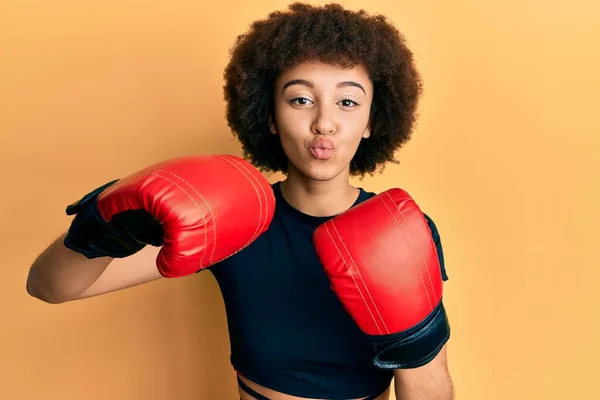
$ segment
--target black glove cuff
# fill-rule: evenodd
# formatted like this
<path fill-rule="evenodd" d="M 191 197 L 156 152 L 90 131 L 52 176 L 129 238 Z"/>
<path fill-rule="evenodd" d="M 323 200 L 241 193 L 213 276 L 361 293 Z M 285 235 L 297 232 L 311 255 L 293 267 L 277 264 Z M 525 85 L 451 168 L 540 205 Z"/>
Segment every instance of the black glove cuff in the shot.
<path fill-rule="evenodd" d="M 104 257 L 122 258 L 133 254 L 142 249 L 145 245 L 136 240 L 126 232 L 106 222 L 99 213 L 97 206 L 97 198 L 100 193 L 118 181 L 114 180 L 85 195 L 82 199 L 66 208 L 67 215 L 76 214 L 64 240 L 64 245 L 68 248 L 84 255 L 90 259 Z"/>
<path fill-rule="evenodd" d="M 428 363 L 437 355 L 450 336 L 450 325 L 442 301 L 441 301 L 425 319 L 415 326 L 403 332 L 389 335 L 369 335 L 377 353 L 373 361 L 374 366 L 383 369 L 406 369 L 419 367 Z"/>

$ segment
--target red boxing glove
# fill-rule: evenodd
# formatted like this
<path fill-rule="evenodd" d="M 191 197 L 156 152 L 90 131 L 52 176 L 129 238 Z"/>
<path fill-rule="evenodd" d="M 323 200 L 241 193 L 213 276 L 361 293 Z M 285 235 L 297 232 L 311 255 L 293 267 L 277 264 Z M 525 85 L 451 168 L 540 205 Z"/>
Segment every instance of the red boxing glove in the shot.
<path fill-rule="evenodd" d="M 347 311 L 373 343 L 376 353 L 373 363 L 380 368 L 414 368 L 426 364 L 436 356 L 449 338 L 450 328 L 442 301 L 442 276 L 436 249 L 430 230 L 423 214 L 411 197 L 402 189 L 391 189 L 369 199 L 321 225 L 314 233 L 313 240 L 319 258 L 330 280 L 332 288 Z"/>
<path fill-rule="evenodd" d="M 163 245 L 156 260 L 158 269 L 164 277 L 180 277 L 194 273 L 234 254 L 249 245 L 267 229 L 273 218 L 275 203 L 274 193 L 267 179 L 246 160 L 229 155 L 183 157 L 158 163 L 125 178 L 100 187 L 67 209 L 67 214 L 78 214 L 72 224 L 65 241 L 66 246 L 91 258 L 103 256 L 125 257 L 138 251 L 147 244 Z"/>

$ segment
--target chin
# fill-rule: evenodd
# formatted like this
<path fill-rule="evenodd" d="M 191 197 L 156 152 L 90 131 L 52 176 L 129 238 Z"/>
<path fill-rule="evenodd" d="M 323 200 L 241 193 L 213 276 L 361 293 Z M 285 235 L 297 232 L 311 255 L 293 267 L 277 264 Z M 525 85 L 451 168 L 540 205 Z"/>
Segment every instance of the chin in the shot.
<path fill-rule="evenodd" d="M 341 166 L 336 163 L 329 163 L 326 161 L 322 162 L 312 162 L 304 168 L 302 170 L 303 174 L 308 178 L 315 181 L 322 182 L 334 180 L 334 179 L 339 177 L 344 171 L 344 166 Z"/>

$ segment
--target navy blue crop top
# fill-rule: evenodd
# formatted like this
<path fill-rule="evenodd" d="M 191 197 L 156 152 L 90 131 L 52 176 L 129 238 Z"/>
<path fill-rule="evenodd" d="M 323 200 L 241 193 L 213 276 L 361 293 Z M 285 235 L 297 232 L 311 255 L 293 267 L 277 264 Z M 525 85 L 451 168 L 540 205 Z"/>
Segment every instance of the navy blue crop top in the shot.
<path fill-rule="evenodd" d="M 377 369 L 370 364 L 375 353 L 370 344 L 338 300 L 318 259 L 312 244 L 312 232 L 330 217 L 312 217 L 292 207 L 282 196 L 278 182 L 272 185 L 277 200 L 274 218 L 268 230 L 244 250 L 210 268 L 221 289 L 226 310 L 230 340 L 232 365 L 240 374 L 257 383 L 271 389 L 299 397 L 337 399 L 357 398 L 382 393 L 391 383 L 394 371 Z M 447 280 L 439 234 L 432 220 L 426 215 L 442 266 L 443 279 Z M 361 189 L 355 205 L 375 195 Z"/>

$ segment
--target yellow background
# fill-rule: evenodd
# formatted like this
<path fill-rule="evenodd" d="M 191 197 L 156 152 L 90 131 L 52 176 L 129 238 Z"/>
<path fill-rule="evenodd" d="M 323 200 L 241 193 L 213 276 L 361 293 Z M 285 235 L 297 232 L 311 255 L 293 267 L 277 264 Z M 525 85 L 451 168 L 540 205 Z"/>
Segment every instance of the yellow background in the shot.
<path fill-rule="evenodd" d="M 225 127 L 222 74 L 231 44 L 250 22 L 290 3 L 282 0 L 221 0 L 208 7 L 206 2 L 184 0 L 160 1 L 125 0 L 81 1 L 0 0 L 0 140 L 2 276 L 0 280 L 0 399 L 106 400 L 236 399 L 235 378 L 231 368 L 223 304 L 216 284 L 209 273 L 177 280 L 164 280 L 109 295 L 57 306 L 45 304 L 26 295 L 25 280 L 29 266 L 39 252 L 69 226 L 64 207 L 96 186 L 157 161 L 182 154 L 223 152 L 239 154 L 239 148 Z M 395 185 L 407 189 L 436 221 L 442 236 L 450 281 L 446 285 L 446 302 L 454 332 L 449 347 L 450 366 L 459 400 L 552 399 L 600 399 L 598 380 L 598 259 L 599 185 L 600 9 L 596 2 L 572 1 L 561 4 L 539 0 L 375 1 L 343 1 L 347 7 L 385 13 L 407 37 L 426 85 L 415 138 L 398 154 L 403 164 L 386 168 L 385 173 L 356 183 L 376 192 Z"/>

